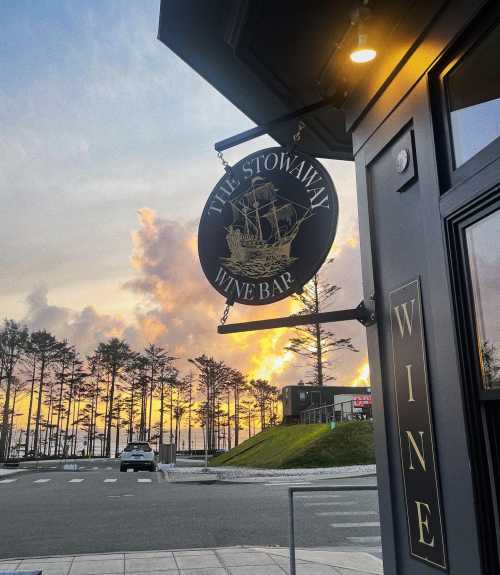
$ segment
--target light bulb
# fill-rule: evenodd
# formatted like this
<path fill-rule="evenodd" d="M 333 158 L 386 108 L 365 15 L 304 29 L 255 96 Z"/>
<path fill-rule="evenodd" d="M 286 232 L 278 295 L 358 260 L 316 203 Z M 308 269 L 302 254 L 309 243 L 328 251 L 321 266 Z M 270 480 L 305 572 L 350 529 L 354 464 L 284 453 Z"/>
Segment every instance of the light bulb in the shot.
<path fill-rule="evenodd" d="M 374 49 L 368 48 L 361 48 L 359 47 L 350 54 L 350 58 L 353 62 L 358 63 L 364 63 L 368 62 L 372 60 L 376 57 L 377 53 Z"/>

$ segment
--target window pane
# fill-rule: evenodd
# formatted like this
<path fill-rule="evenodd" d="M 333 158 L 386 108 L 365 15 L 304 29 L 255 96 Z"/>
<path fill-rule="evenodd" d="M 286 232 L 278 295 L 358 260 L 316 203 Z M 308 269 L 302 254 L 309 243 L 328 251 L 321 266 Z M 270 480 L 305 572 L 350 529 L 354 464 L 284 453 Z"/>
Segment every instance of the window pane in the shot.
<path fill-rule="evenodd" d="M 497 26 L 485 39 L 466 56 L 463 61 L 448 74 L 446 80 L 455 162 L 457 168 L 494 140 L 500 136 L 500 66 L 498 60 L 500 52 L 500 26 Z"/>
<path fill-rule="evenodd" d="M 478 336 L 478 344 L 482 371 L 483 385 L 485 389 L 500 389 L 500 210 L 498 210 L 467 229 L 467 241 L 475 308 L 475 313 Z"/>

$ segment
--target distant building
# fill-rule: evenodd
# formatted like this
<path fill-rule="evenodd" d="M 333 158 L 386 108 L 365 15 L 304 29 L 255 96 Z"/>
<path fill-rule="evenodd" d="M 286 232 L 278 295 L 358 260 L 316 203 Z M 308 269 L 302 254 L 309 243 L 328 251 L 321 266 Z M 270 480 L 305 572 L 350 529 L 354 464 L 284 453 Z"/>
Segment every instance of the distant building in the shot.
<path fill-rule="evenodd" d="M 352 401 L 359 396 L 371 395 L 371 389 L 366 387 L 328 386 L 306 385 L 301 383 L 284 387 L 282 391 L 283 417 L 284 423 L 295 423 L 299 421 L 301 412 L 310 409 L 328 405 L 339 404 Z"/>

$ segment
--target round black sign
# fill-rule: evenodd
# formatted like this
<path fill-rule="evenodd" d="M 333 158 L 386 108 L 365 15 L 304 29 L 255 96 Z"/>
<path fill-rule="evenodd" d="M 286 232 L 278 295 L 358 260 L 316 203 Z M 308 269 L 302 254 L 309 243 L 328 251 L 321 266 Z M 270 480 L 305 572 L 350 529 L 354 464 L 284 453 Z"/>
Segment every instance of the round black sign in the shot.
<path fill-rule="evenodd" d="M 297 151 L 290 152 L 283 147 L 273 147 L 256 152 L 239 161 L 217 184 L 208 199 L 200 221 L 198 237 L 199 256 L 204 273 L 215 289 L 232 301 L 248 305 L 260 305 L 275 302 L 301 289 L 316 273 L 326 258 L 335 237 L 338 215 L 338 200 L 333 182 L 324 167 L 316 159 Z"/>

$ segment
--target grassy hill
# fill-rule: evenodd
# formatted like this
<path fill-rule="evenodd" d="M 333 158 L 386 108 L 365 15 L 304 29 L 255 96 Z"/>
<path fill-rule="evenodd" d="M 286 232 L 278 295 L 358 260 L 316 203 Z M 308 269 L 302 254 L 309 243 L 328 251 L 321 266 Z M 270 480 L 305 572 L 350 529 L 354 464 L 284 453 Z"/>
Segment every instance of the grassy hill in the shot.
<path fill-rule="evenodd" d="M 226 465 L 261 468 L 303 468 L 370 464 L 375 463 L 373 440 L 373 423 L 365 421 L 340 423 L 334 431 L 330 430 L 329 424 L 293 425 L 284 425 L 271 428 L 249 439 L 230 451 L 211 460 L 210 466 Z"/>

